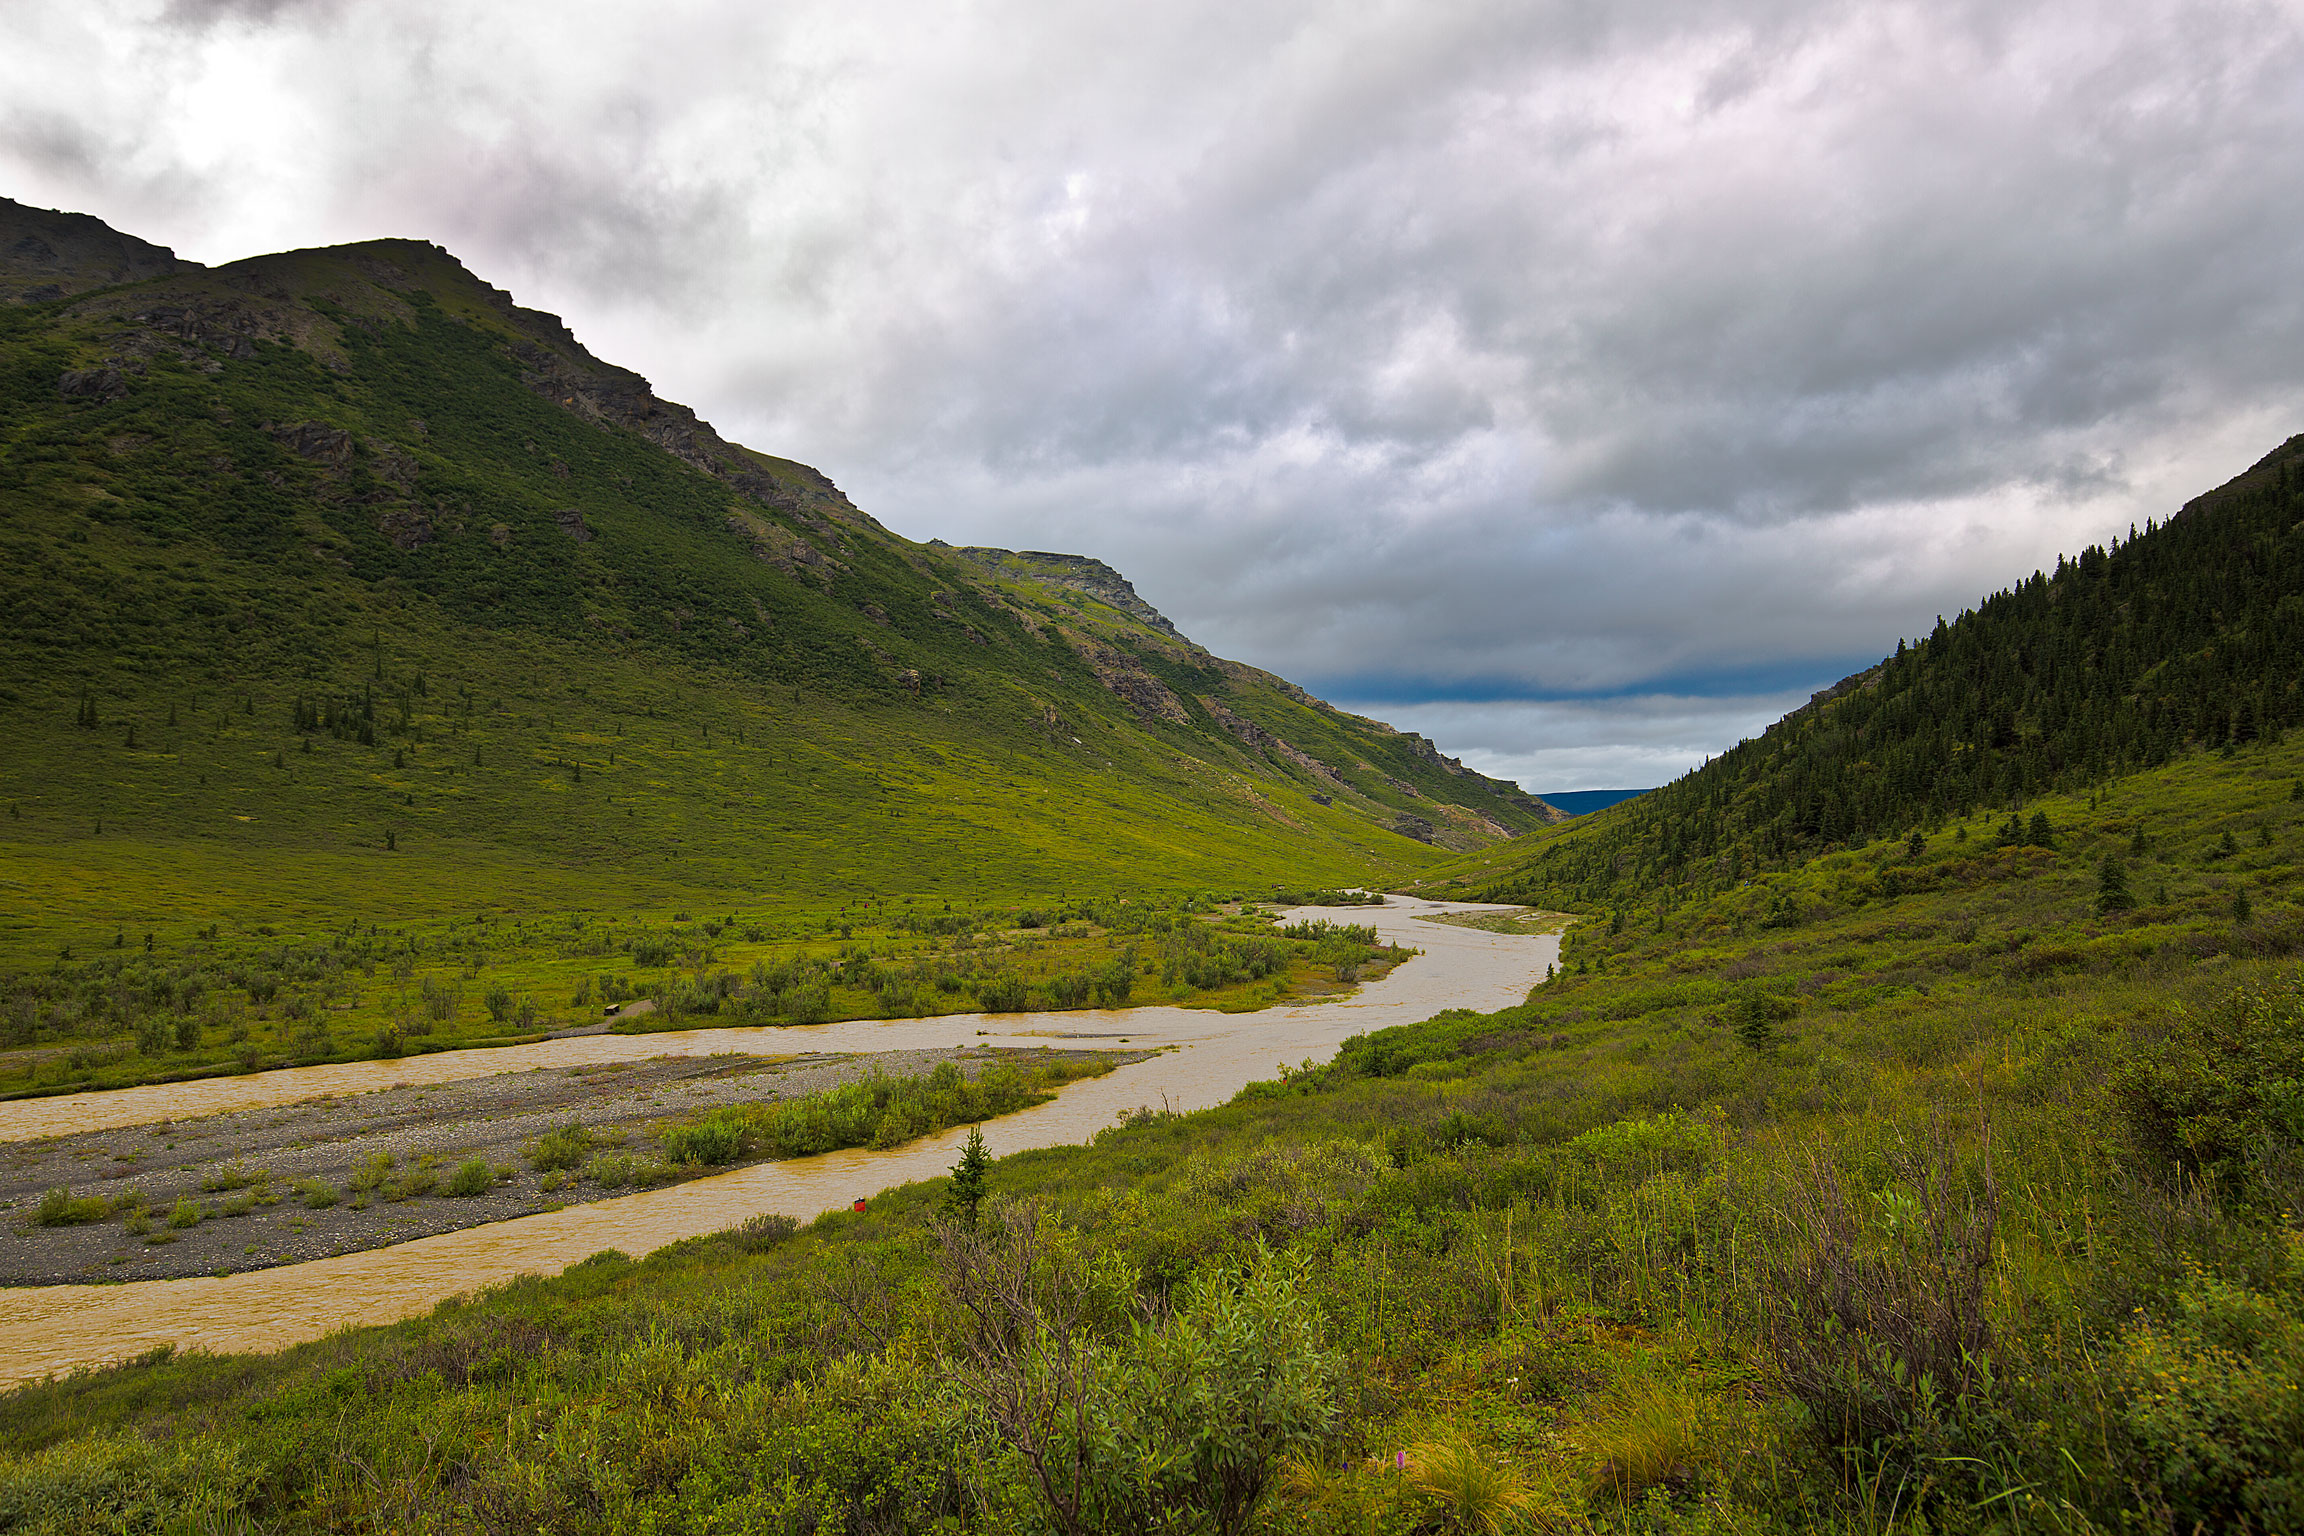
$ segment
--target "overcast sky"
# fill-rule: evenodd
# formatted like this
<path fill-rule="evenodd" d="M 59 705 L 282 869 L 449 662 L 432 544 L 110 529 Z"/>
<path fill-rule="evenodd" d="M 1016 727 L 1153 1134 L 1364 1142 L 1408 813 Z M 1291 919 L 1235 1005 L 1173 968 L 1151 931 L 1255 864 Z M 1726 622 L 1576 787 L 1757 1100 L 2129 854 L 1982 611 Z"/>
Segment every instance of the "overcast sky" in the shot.
<path fill-rule="evenodd" d="M 0 194 L 94 214 L 202 261 L 392 234 L 433 239 L 743 442 L 817 464 L 879 519 L 911 537 L 1088 552 L 1112 562 L 1189 634 L 1543 791 L 1660 783 L 1984 594 L 2230 477 L 2304 425 L 2304 4 L 1575 0 L 1559 3 L 1002 0 L 688 0 L 639 6 L 568 0 L 0 0 Z"/>

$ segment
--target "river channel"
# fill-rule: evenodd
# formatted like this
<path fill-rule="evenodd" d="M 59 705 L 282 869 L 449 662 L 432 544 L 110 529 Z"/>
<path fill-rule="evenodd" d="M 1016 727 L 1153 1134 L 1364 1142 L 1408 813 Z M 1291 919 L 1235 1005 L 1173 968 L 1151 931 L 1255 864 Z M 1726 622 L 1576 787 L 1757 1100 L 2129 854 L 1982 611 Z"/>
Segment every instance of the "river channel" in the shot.
<path fill-rule="evenodd" d="M 993 1154 L 1080 1142 L 1139 1104 L 1188 1111 L 1224 1102 L 1246 1084 L 1306 1058 L 1324 1062 L 1345 1038 L 1458 1008 L 1491 1011 L 1518 1003 L 1558 956 L 1557 937 L 1503 934 L 1418 920 L 1428 913 L 1512 910 L 1393 896 L 1383 908 L 1289 913 L 1373 923 L 1383 938 L 1424 952 L 1344 999 L 1232 1015 L 1162 1006 L 1040 1014 L 954 1015 L 925 1019 L 575 1037 L 523 1046 L 321 1066 L 0 1104 L 0 1142 L 141 1124 L 510 1071 L 716 1052 L 875 1051 L 961 1045 L 1030 1045 L 1053 1038 L 1171 1048 L 1155 1057 L 1067 1087 L 1054 1100 L 985 1125 Z M 442 1299 L 529 1273 L 549 1274 L 605 1248 L 637 1255 L 768 1212 L 806 1219 L 893 1186 L 942 1174 L 956 1158 L 965 1127 L 886 1151 L 859 1149 L 760 1164 L 667 1187 L 313 1261 L 225 1276 L 9 1289 L 0 1305 L 0 1386 L 135 1355 L 162 1344 L 222 1352 L 277 1349 L 351 1326 L 389 1322 L 425 1311 Z"/>

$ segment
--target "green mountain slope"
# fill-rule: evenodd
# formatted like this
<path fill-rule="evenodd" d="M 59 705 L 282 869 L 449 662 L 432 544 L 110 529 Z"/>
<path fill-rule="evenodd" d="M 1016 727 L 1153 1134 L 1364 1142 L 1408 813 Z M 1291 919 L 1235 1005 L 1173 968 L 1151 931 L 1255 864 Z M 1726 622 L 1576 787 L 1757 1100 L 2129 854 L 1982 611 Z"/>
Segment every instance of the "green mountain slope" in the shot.
<path fill-rule="evenodd" d="M 38 953 L 72 932 L 227 920 L 374 921 L 487 903 L 571 905 L 730 897 L 808 900 L 898 888 L 954 894 L 1399 879 L 1435 858 L 1547 824 L 1550 808 L 1403 735 L 1196 647 L 1093 560 L 914 544 L 880 527 L 814 469 L 737 446 L 427 244 L 400 240 L 263 257 L 208 271 L 76 219 L 5 206 L 0 215 L 0 443 L 0 865 L 13 888 L 0 953 Z"/>
<path fill-rule="evenodd" d="M 1995 596 L 1874 667 L 1816 695 L 1809 705 L 1672 784 L 1546 837 L 1481 856 L 1447 874 L 1494 898 L 1582 908 L 1622 900 L 1686 899 L 1819 853 L 1996 809 L 2010 815 L 2044 793 L 2082 791 L 2115 777 L 2166 764 L 2191 749 L 2233 750 L 2304 724 L 2304 437 L 2293 438 L 2235 480 L 2109 549 L 2092 548 Z"/>

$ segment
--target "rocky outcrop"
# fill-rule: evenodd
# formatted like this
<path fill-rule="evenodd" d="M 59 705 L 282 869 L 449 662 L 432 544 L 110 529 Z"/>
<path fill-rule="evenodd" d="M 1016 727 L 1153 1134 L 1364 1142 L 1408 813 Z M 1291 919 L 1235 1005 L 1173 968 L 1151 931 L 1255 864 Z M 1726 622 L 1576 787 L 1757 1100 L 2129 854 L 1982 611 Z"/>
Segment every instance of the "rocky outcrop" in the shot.
<path fill-rule="evenodd" d="M 1331 782 L 1341 784 L 1340 776 L 1329 765 L 1297 748 L 1283 738 L 1240 716 L 1213 698 L 1203 695 L 1197 700 L 1225 730 L 1253 750 L 1266 751 Z"/>
<path fill-rule="evenodd" d="M 119 399 L 127 393 L 127 384 L 120 369 L 109 367 L 65 371 L 59 378 L 58 391 L 62 397 L 102 400 Z"/>
<path fill-rule="evenodd" d="M 316 422 L 308 421 L 290 426 L 262 425 L 261 430 L 297 456 L 331 468 L 341 468 L 349 465 L 354 455 L 354 441 L 351 432 Z"/>
<path fill-rule="evenodd" d="M 811 467 L 754 453 L 730 443 L 689 407 L 657 397 L 645 377 L 594 359 L 556 315 L 516 307 L 498 290 L 487 288 L 503 315 L 529 336 L 510 344 L 524 383 L 535 393 L 596 424 L 631 431 L 694 469 L 726 484 L 756 504 L 794 516 L 835 540 L 839 525 L 879 531 L 879 525 L 850 502 L 826 476 Z"/>
<path fill-rule="evenodd" d="M 378 530 L 401 551 L 411 551 L 434 541 L 437 532 L 427 510 L 417 505 L 402 503 L 379 509 L 376 519 Z"/>
<path fill-rule="evenodd" d="M 1050 586 L 1081 592 L 1178 641 L 1184 638 L 1171 622 L 1137 594 L 1131 583 L 1116 570 L 1094 557 L 1041 551 L 1011 551 L 987 547 L 963 547 L 956 552 L 1000 575 L 1028 577 Z"/>
<path fill-rule="evenodd" d="M 1124 652 L 1092 644 L 1068 632 L 1065 637 L 1089 665 L 1102 686 L 1122 700 L 1140 720 L 1159 719 L 1176 724 L 1190 724 L 1190 714 L 1163 681 L 1141 667 L 1134 658 Z"/>
<path fill-rule="evenodd" d="M 729 511 L 727 527 L 749 540 L 753 557 L 796 577 L 804 577 L 829 590 L 837 573 L 849 569 L 845 564 L 822 553 L 806 539 L 780 523 L 740 506 Z"/>

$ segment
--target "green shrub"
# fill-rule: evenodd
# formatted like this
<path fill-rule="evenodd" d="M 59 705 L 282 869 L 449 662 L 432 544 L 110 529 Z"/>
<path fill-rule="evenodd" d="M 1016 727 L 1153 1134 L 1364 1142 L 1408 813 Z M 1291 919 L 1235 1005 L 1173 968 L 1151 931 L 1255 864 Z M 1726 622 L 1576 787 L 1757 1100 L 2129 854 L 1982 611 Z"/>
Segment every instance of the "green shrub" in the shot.
<path fill-rule="evenodd" d="M 2137 1322 L 2127 1333 L 2119 1367 L 2127 1388 L 2119 1419 L 2177 1530 L 2296 1530 L 2304 1523 L 2304 1326 L 2304 1265 L 2297 1262 L 2298 1240 L 2293 1236 L 2286 1294 L 2265 1294 L 2228 1284 L 2194 1267 L 2170 1320 Z"/>
<path fill-rule="evenodd" d="M 2140 1047 L 2136 1058 L 2115 1076 L 2115 1090 L 2133 1141 L 2162 1170 L 2185 1168 L 2212 1178 L 2226 1198 L 2241 1199 L 2264 1193 L 2267 1172 L 2292 1165 L 2304 1138 L 2304 986 L 2294 981 L 2274 989 L 2237 988 L 2204 1014 L 2179 1011 L 2165 1035 Z"/>
<path fill-rule="evenodd" d="M 443 1188 L 443 1194 L 455 1197 L 471 1197 L 486 1193 L 494 1184 L 494 1174 L 487 1162 L 480 1159 L 471 1159 L 459 1164 Z"/>
<path fill-rule="evenodd" d="M 1029 988 L 1021 976 L 1003 975 L 979 983 L 975 990 L 979 1007 L 987 1013 L 1018 1012 L 1025 1010 L 1029 1003 Z"/>
<path fill-rule="evenodd" d="M 733 1161 L 742 1153 L 744 1140 L 742 1114 L 721 1108 L 692 1124 L 670 1128 L 662 1137 L 663 1155 L 668 1162 L 683 1164 L 722 1165 Z"/>
<path fill-rule="evenodd" d="M 201 1178 L 200 1187 L 203 1192 L 213 1193 L 239 1190 L 269 1181 L 270 1175 L 263 1170 L 247 1170 L 236 1162 L 213 1169 Z"/>
<path fill-rule="evenodd" d="M 438 1174 L 420 1162 L 418 1166 L 408 1169 L 385 1185 L 381 1191 L 385 1199 L 396 1202 L 414 1198 L 431 1193 L 438 1185 Z"/>
<path fill-rule="evenodd" d="M 1825 1447 L 1913 1465 L 1968 1452 L 1962 1437 L 1989 1395 L 1998 1340 L 1988 1298 L 2001 1200 L 1987 1142 L 1977 1169 L 1965 1166 L 1941 1124 L 1924 1144 L 1899 1143 L 1887 1156 L 1899 1182 L 1876 1203 L 1848 1184 L 1829 1158 L 1813 1154 L 1788 1166 L 1769 1201 L 1777 1228 L 1755 1256 L 1762 1339 L 1785 1389 L 1807 1409 L 1810 1430 Z"/>
<path fill-rule="evenodd" d="M 672 1165 L 622 1152 L 597 1154 L 584 1167 L 582 1176 L 606 1188 L 645 1187 L 680 1177 L 679 1170 Z"/>
<path fill-rule="evenodd" d="M 332 1206 L 340 1200 L 340 1192 L 332 1185 L 318 1178 L 311 1178 L 297 1182 L 294 1188 L 302 1204 L 308 1209 L 324 1209 Z"/>
<path fill-rule="evenodd" d="M 540 1136 L 525 1149 L 523 1155 L 533 1169 L 539 1172 L 580 1167 L 591 1154 L 594 1139 L 588 1128 L 577 1122 L 571 1123 Z"/>
<path fill-rule="evenodd" d="M 378 1152 L 356 1163 L 347 1180 L 349 1188 L 356 1194 L 364 1195 L 379 1189 L 397 1165 L 397 1158 L 388 1150 Z"/>
<path fill-rule="evenodd" d="M 1636 1179 L 1669 1171 L 1691 1171 L 1705 1169 L 1718 1153 L 1719 1129 L 1698 1117 L 1669 1112 L 1653 1117 L 1621 1120 L 1589 1130 L 1569 1141 L 1563 1150 L 1567 1155 L 1612 1175 Z"/>
<path fill-rule="evenodd" d="M 189 1197 L 180 1197 L 166 1218 L 165 1225 L 171 1230 L 182 1230 L 196 1226 L 207 1218 L 208 1213 L 203 1206 Z"/>
<path fill-rule="evenodd" d="M 68 1441 L 22 1458 L 0 1456 L 0 1530 L 15 1536 L 139 1536 L 243 1528 L 241 1513 L 257 1489 L 257 1470 L 242 1463 L 237 1447 L 188 1437 L 157 1445 L 130 1435 L 98 1434 Z"/>
<path fill-rule="evenodd" d="M 67 1188 L 58 1185 L 45 1192 L 34 1214 L 35 1223 L 43 1227 L 85 1224 L 102 1220 L 111 1211 L 108 1202 L 101 1197 L 73 1197 Z"/>
<path fill-rule="evenodd" d="M 964 1369 L 960 1377 L 1002 1442 L 1024 1461 L 1055 1525 L 1075 1530 L 1245 1530 L 1284 1455 L 1318 1452 L 1336 1426 L 1335 1388 L 1342 1363 L 1320 1344 L 1317 1309 L 1306 1295 L 1310 1257 L 1261 1251 L 1243 1271 L 1210 1265 L 1177 1286 L 1164 1319 L 1134 1321 L 1115 1342 L 1101 1343 L 1093 1329 L 1134 1290 L 1134 1276 L 1077 1256 L 1065 1233 L 1037 1211 L 1014 1203 L 988 1209 L 978 1231 L 944 1227 L 940 1265 L 946 1332 Z"/>

